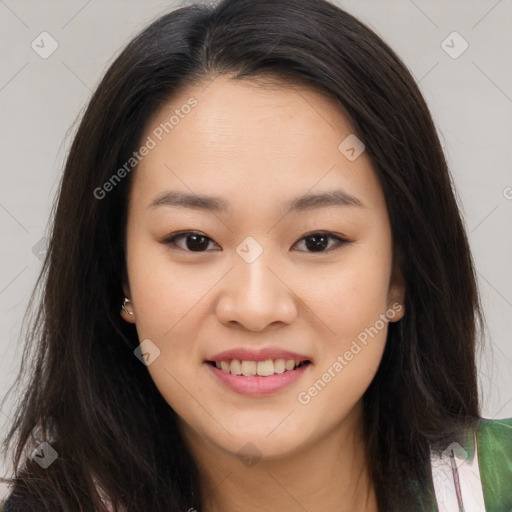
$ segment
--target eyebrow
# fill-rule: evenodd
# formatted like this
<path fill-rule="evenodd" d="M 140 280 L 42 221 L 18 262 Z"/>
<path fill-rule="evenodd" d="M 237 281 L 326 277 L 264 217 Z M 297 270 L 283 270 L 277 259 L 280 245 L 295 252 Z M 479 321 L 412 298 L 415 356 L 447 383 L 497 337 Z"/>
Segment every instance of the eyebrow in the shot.
<path fill-rule="evenodd" d="M 192 194 L 176 191 L 168 191 L 159 195 L 151 201 L 147 208 L 151 210 L 161 206 L 173 207 L 222 213 L 230 209 L 227 201 L 219 197 L 196 194 Z M 360 199 L 340 189 L 321 193 L 303 195 L 286 203 L 287 213 L 298 213 L 326 207 L 339 207 L 352 206 L 365 207 Z"/>

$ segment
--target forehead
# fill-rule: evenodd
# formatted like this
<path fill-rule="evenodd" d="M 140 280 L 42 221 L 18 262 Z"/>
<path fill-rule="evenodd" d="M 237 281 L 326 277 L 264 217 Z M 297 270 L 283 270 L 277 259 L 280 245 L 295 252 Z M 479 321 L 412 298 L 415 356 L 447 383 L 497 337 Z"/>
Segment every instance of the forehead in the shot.
<path fill-rule="evenodd" d="M 353 134 L 353 129 L 342 109 L 331 99 L 315 90 L 284 82 L 235 80 L 225 76 L 220 77 L 188 87 L 176 94 L 151 117 L 145 128 L 142 141 L 152 140 L 155 146 L 140 162 L 134 177 L 134 193 L 153 194 L 169 189 L 217 195 L 256 197 L 265 200 L 274 194 L 296 196 L 293 192 L 304 192 L 315 187 L 331 190 L 344 185 L 352 190 L 369 191 L 376 184 L 370 161 L 364 153 L 354 161 L 348 160 L 340 150 L 340 144 Z"/>

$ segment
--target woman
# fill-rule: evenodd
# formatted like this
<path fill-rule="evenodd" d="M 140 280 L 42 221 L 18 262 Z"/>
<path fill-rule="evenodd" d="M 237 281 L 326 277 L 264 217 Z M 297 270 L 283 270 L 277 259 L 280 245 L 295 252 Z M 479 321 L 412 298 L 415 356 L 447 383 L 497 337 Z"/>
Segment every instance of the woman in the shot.
<path fill-rule="evenodd" d="M 512 505 L 510 482 L 512 473 L 511 420 L 489 421 L 480 417 L 475 358 L 480 311 L 471 256 L 443 153 L 430 114 L 412 77 L 396 55 L 379 37 L 343 10 L 323 0 L 225 0 L 215 7 L 190 6 L 161 17 L 132 41 L 111 66 L 91 99 L 69 154 L 60 191 L 49 250 L 43 268 L 44 297 L 28 341 L 37 342 L 34 370 L 4 447 L 14 445 L 15 479 L 5 510 L 235 511 L 240 509 L 277 511 L 427 511 L 457 509 L 508 510 Z"/>

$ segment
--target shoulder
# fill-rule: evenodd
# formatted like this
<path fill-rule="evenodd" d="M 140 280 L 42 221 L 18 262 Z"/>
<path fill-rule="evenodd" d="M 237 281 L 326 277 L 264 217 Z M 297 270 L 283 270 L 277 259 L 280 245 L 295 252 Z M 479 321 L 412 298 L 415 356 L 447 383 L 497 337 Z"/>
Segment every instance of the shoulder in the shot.
<path fill-rule="evenodd" d="M 10 483 L 7 496 L 0 501 L 0 512 L 44 512 L 51 510 L 56 512 L 60 509 L 59 505 L 60 501 L 56 491 L 56 487 L 51 485 L 51 481 L 62 480 L 62 470 L 59 470 L 58 465 L 52 465 L 52 473 L 38 464 L 31 458 L 27 458 L 25 462 L 15 477 L 9 479 Z"/>
<path fill-rule="evenodd" d="M 481 418 L 478 423 L 476 433 L 478 448 L 478 462 L 486 506 L 486 510 L 512 510 L 512 418 L 500 419 L 489 419 Z"/>
<path fill-rule="evenodd" d="M 0 502 L 0 512 L 32 512 L 24 505 L 22 497 L 21 497 L 14 492 L 11 492 L 4 501 Z"/>
<path fill-rule="evenodd" d="M 480 418 L 478 426 L 478 430 L 479 434 L 481 433 L 502 436 L 512 435 L 512 418 L 494 419 Z"/>
<path fill-rule="evenodd" d="M 22 484 L 17 483 L 10 491 L 10 492 L 0 503 L 0 512 L 42 512 L 47 510 L 46 504 L 46 500 L 43 500 L 39 497 L 29 495 Z"/>
<path fill-rule="evenodd" d="M 478 445 L 479 455 L 485 458 L 498 453 L 505 457 L 512 457 L 512 418 L 500 419 L 491 419 L 481 418 L 477 425 L 476 434 Z"/>

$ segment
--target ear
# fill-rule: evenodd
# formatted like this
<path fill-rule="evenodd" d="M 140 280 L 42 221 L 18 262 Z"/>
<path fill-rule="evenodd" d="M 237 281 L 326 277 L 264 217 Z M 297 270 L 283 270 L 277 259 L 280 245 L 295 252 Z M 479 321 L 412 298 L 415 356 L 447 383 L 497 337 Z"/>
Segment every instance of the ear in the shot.
<path fill-rule="evenodd" d="M 387 306 L 388 304 L 387 316 L 390 322 L 395 322 L 401 320 L 405 313 L 405 296 L 406 290 L 405 281 L 399 265 L 397 261 L 394 261 L 388 292 L 388 297 Z"/>
<path fill-rule="evenodd" d="M 121 316 L 126 322 L 131 323 L 135 323 L 135 318 L 134 314 L 133 305 L 131 302 L 131 294 L 130 287 L 128 281 L 128 277 L 124 268 L 123 270 L 122 287 L 124 295 L 130 302 L 124 303 L 126 304 L 121 304 L 120 308 L 120 312 Z"/>

